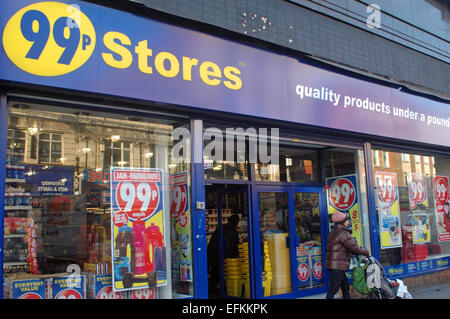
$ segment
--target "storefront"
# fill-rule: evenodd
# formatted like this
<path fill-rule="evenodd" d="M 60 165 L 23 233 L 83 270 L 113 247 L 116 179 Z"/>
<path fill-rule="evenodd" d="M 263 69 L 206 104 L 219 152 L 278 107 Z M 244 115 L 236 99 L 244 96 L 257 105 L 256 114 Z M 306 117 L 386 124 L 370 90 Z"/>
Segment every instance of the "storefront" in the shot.
<path fill-rule="evenodd" d="M 0 53 L 0 168 L 0 216 L 3 245 L 1 274 L 4 279 L 3 298 L 209 298 L 222 297 L 247 298 L 296 298 L 326 291 L 328 271 L 324 268 L 326 238 L 331 227 L 328 216 L 338 210 L 350 214 L 354 238 L 380 260 L 390 276 L 401 278 L 448 270 L 450 252 L 449 179 L 450 173 L 450 112 L 448 101 L 438 101 L 313 65 L 292 57 L 267 51 L 118 10 L 79 1 L 38 2 L 25 0 L 0 3 L 2 46 Z M 224 246 L 233 215 L 237 215 L 237 250 Z"/>

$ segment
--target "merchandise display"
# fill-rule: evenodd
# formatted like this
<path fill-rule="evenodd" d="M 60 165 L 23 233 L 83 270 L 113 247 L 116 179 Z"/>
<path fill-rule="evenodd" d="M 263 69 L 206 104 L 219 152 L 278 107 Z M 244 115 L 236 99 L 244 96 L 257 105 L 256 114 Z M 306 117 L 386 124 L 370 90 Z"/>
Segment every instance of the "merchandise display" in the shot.
<path fill-rule="evenodd" d="M 276 295 L 284 293 L 288 293 L 292 291 L 291 279 L 291 275 L 290 266 L 291 268 L 289 249 L 286 245 L 286 239 L 289 235 L 286 233 L 265 233 L 264 238 L 267 242 L 268 249 L 269 253 L 269 257 L 271 262 L 272 275 L 271 290 L 271 295 Z"/>

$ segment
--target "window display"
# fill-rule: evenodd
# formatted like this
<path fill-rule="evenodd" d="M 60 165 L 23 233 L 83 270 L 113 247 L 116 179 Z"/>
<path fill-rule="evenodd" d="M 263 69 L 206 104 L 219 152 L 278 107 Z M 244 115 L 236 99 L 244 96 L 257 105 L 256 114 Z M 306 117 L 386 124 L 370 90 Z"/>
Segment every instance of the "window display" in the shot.
<path fill-rule="evenodd" d="M 190 170 L 186 163 L 173 160 L 171 150 L 176 140 L 171 140 L 174 127 L 184 126 L 188 128 L 188 121 L 184 118 L 171 119 L 145 116 L 141 114 L 131 116 L 95 110 L 81 110 L 28 103 L 20 104 L 12 102 L 9 107 L 5 205 L 4 286 L 5 298 L 67 298 L 71 299 L 90 298 L 112 299 L 117 298 L 179 298 L 193 295 L 191 218 L 190 213 Z M 31 287 L 28 292 L 21 288 Z"/>
<path fill-rule="evenodd" d="M 410 153 L 387 149 L 373 149 L 373 155 L 379 161 L 374 161 L 375 193 L 380 241 L 380 260 L 384 266 L 393 266 L 403 264 L 408 264 L 408 272 L 428 270 L 435 266 L 431 263 L 424 262 L 436 258 L 445 257 L 450 254 L 450 241 L 448 208 L 448 177 L 450 173 L 450 156 L 425 153 Z"/>

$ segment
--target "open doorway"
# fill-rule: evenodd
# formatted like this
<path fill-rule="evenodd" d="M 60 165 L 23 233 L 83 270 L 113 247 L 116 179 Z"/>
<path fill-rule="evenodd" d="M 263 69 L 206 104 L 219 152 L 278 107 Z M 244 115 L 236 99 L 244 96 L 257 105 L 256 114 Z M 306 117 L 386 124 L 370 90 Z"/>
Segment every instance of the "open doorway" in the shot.
<path fill-rule="evenodd" d="M 219 184 L 205 185 L 206 205 L 206 218 L 208 250 L 208 290 L 210 299 L 221 298 L 250 298 L 250 283 L 248 241 L 248 224 L 249 208 L 248 185 Z"/>

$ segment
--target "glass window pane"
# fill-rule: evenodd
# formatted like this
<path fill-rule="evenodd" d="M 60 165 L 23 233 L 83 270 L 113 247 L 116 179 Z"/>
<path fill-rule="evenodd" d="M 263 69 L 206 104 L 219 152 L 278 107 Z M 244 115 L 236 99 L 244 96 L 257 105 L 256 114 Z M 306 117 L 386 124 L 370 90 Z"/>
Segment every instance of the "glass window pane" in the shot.
<path fill-rule="evenodd" d="M 288 147 L 281 145 L 279 148 L 279 158 L 276 163 L 269 163 L 265 164 L 259 163 L 255 164 L 256 180 L 267 181 L 299 182 L 304 183 L 317 183 L 320 181 L 318 156 L 316 150 L 300 147 Z"/>
<path fill-rule="evenodd" d="M 260 192 L 259 197 L 260 221 L 263 247 L 261 247 L 262 255 L 262 259 L 261 264 L 263 268 L 262 271 L 263 279 L 262 277 L 263 287 L 266 281 L 271 279 L 271 285 L 270 292 L 265 291 L 265 296 L 276 295 L 292 292 L 291 277 L 290 266 L 291 268 L 290 257 L 290 251 L 286 244 L 286 241 L 289 235 L 289 226 L 288 193 L 268 192 Z"/>
<path fill-rule="evenodd" d="M 52 141 L 61 141 L 61 135 L 57 134 L 52 134 Z"/>
<path fill-rule="evenodd" d="M 244 180 L 248 179 L 248 139 L 238 138 L 236 136 L 232 136 L 226 139 L 226 129 L 210 128 L 206 128 L 204 136 L 204 167 L 205 179 L 219 179 L 240 180 Z M 209 132 L 214 132 L 214 135 Z"/>
<path fill-rule="evenodd" d="M 122 153 L 120 149 L 120 148 L 118 149 L 114 149 L 112 154 L 113 158 L 113 162 L 112 160 L 114 166 L 122 166 L 124 165 L 118 163 L 122 163 Z"/>
<path fill-rule="evenodd" d="M 222 298 L 226 296 L 250 298 L 250 276 L 248 242 L 248 195 L 246 190 L 239 186 L 235 187 L 229 184 L 225 190 L 219 185 L 210 185 L 205 187 L 206 197 L 206 209 L 207 237 L 208 247 L 207 251 L 208 271 L 208 290 L 209 298 Z M 220 277 L 224 277 L 224 286 L 221 285 Z M 221 237 L 223 244 L 220 248 L 220 243 Z M 219 227 L 221 217 L 222 228 Z M 219 273 L 223 268 L 223 274 Z"/>
<path fill-rule="evenodd" d="M 61 143 L 56 142 L 52 142 L 51 146 L 52 152 L 61 152 Z"/>
<path fill-rule="evenodd" d="M 298 289 L 302 289 L 315 287 L 323 285 L 323 261 L 322 248 L 321 225 L 319 198 L 319 193 L 310 193 L 296 192 L 294 195 L 295 219 L 296 236 L 299 238 L 299 244 L 297 247 L 297 265 L 299 282 L 298 283 Z M 305 265 L 309 265 L 307 269 Z"/>
<path fill-rule="evenodd" d="M 47 141 L 41 140 L 40 138 L 39 143 L 39 162 L 48 162 L 49 160 L 50 152 L 49 147 L 50 149 L 50 143 Z"/>

